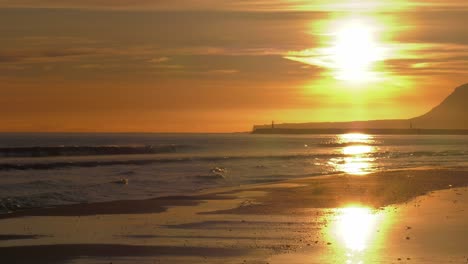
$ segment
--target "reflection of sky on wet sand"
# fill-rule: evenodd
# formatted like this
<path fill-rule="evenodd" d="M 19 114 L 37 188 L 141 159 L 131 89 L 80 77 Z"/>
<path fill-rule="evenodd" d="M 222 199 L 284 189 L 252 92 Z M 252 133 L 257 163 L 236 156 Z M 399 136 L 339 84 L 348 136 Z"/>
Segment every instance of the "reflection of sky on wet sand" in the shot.
<path fill-rule="evenodd" d="M 346 173 L 353 174 L 357 175 L 364 174 L 374 171 L 374 164 L 375 158 L 370 156 L 377 151 L 375 147 L 371 145 L 375 142 L 372 135 L 353 133 L 351 134 L 347 134 L 339 135 L 336 140 L 338 144 L 343 145 L 340 151 L 346 156 L 342 158 L 334 158 L 330 159 L 329 164 L 334 167 L 336 171 L 342 171 Z"/>
<path fill-rule="evenodd" d="M 363 251 L 366 247 L 368 242 L 371 237 L 371 231 L 375 228 L 377 215 L 373 214 L 369 208 L 361 207 L 349 207 L 345 208 L 339 209 L 339 213 L 340 215 L 337 220 L 337 231 L 339 236 L 344 243 L 345 247 L 351 251 L 355 252 L 359 252 Z"/>
<path fill-rule="evenodd" d="M 340 208 L 334 209 L 335 215 L 332 224 L 329 228 L 328 233 L 329 239 L 331 239 L 336 248 L 335 258 L 343 260 L 343 263 L 350 264 L 358 264 L 371 263 L 379 258 L 378 247 L 381 240 L 385 238 L 385 234 L 384 230 L 390 219 L 387 212 L 374 210 L 368 207 L 357 205 L 353 205 Z"/>

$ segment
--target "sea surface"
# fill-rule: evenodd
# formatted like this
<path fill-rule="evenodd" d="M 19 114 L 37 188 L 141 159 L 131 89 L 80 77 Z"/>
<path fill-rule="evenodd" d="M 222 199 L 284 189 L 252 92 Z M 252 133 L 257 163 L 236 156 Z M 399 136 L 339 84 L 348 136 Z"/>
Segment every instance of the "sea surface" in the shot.
<path fill-rule="evenodd" d="M 134 199 L 144 199 L 170 195 L 184 195 L 210 188 L 272 182 L 289 179 L 345 172 L 360 175 L 376 171 L 410 168 L 468 168 L 468 136 L 419 136 L 346 134 L 342 135 L 273 135 L 229 134 L 80 134 L 58 133 L 21 133 L 17 134 L 0 134 L 0 213 L 32 207 L 43 207 L 62 204 Z"/>

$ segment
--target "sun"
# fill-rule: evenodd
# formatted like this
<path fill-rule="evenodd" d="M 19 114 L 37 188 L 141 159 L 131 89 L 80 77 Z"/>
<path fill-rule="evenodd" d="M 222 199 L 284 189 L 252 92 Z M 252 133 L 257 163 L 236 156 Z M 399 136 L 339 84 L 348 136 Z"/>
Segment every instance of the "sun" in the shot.
<path fill-rule="evenodd" d="M 335 71 L 334 77 L 339 80 L 352 81 L 366 81 L 376 79 L 377 75 L 374 68 L 376 62 L 384 59 L 384 50 L 376 38 L 376 33 L 372 26 L 357 20 L 354 20 L 346 22 L 332 33 L 333 39 L 332 45 L 326 50 L 330 58 L 332 67 Z"/>
<path fill-rule="evenodd" d="M 313 23 L 311 33 L 314 37 L 318 36 L 316 47 L 298 51 L 290 51 L 283 57 L 286 59 L 320 67 L 326 69 L 323 76 L 332 78 L 339 81 L 340 85 L 348 87 L 366 87 L 360 84 L 367 84 L 388 79 L 390 73 L 385 70 L 385 61 L 393 57 L 395 52 L 395 47 L 388 42 L 390 36 L 392 35 L 388 32 L 389 22 L 383 21 L 375 17 L 367 16 L 354 15 L 350 17 L 336 17 L 322 23 Z"/>

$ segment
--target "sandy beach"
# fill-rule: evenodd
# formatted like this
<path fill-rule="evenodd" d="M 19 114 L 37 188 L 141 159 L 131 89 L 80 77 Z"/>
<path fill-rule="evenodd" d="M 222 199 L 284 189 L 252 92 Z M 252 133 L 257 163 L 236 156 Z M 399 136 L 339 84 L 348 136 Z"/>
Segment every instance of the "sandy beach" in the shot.
<path fill-rule="evenodd" d="M 121 201 L 102 203 L 61 206 L 51 208 L 33 209 L 2 215 L 0 221 L 0 256 L 5 263 L 468 263 L 468 246 L 465 242 L 468 232 L 468 172 L 445 170 L 408 170 L 376 173 L 365 175 L 335 175 L 292 180 L 278 183 L 250 185 L 206 191 L 197 195 L 170 197 L 136 201 Z"/>

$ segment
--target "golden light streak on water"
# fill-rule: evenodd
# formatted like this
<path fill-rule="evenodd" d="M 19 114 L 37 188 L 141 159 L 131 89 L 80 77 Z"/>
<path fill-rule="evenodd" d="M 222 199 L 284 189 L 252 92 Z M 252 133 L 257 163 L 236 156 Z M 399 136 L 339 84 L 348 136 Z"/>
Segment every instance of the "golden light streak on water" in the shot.
<path fill-rule="evenodd" d="M 340 152 L 346 156 L 342 158 L 334 158 L 330 159 L 329 164 L 335 167 L 335 170 L 340 171 L 347 173 L 356 175 L 360 175 L 368 173 L 372 171 L 374 166 L 375 159 L 371 155 L 377 151 L 376 147 L 371 145 L 375 142 L 373 136 L 365 134 L 356 133 L 347 134 L 339 135 L 336 141 L 338 144 L 342 144 L 344 147 L 341 148 Z"/>

